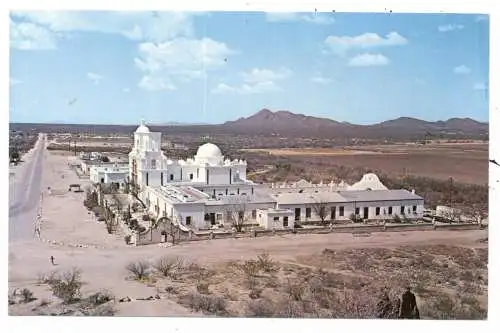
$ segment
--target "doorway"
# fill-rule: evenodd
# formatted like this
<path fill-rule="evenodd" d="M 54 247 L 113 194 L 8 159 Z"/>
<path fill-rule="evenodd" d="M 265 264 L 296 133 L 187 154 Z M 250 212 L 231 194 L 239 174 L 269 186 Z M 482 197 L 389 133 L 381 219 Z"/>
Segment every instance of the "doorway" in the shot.
<path fill-rule="evenodd" d="M 215 213 L 210 213 L 210 221 L 211 225 L 215 225 L 216 223 Z"/>
<path fill-rule="evenodd" d="M 301 209 L 299 208 L 295 208 L 295 221 L 300 221 Z"/>
<path fill-rule="evenodd" d="M 368 215 L 369 209 L 368 207 L 364 207 L 363 212 L 363 219 L 368 219 Z"/>
<path fill-rule="evenodd" d="M 331 207 L 331 214 L 330 218 L 331 220 L 335 220 L 336 218 L 336 207 Z"/>

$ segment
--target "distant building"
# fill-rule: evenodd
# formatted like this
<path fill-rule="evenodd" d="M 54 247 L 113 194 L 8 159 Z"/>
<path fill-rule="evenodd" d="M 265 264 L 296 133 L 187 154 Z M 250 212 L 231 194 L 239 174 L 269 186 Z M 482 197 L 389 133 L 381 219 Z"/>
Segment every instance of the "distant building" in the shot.
<path fill-rule="evenodd" d="M 375 174 L 366 174 L 358 183 L 351 185 L 345 183 L 313 184 L 303 180 L 291 185 L 286 184 L 267 186 L 258 185 L 246 179 L 247 161 L 226 159 L 218 147 L 211 143 L 205 143 L 199 147 L 195 156 L 184 160 L 171 160 L 160 149 L 161 133 L 152 133 L 143 121 L 134 134 L 134 146 L 129 155 L 129 178 L 138 188 L 138 196 L 146 205 L 149 211 L 159 217 L 166 217 L 188 228 L 201 229 L 209 228 L 214 225 L 231 223 L 235 213 L 268 229 L 290 228 L 296 223 L 321 220 L 320 214 L 326 221 L 349 220 L 353 215 L 366 220 L 378 220 L 391 219 L 397 215 L 411 220 L 423 218 L 424 200 L 414 193 L 406 190 L 389 190 L 379 180 Z"/>
<path fill-rule="evenodd" d="M 105 164 L 107 165 L 95 165 L 90 168 L 90 180 L 95 183 L 106 184 L 119 184 L 119 186 L 123 188 L 126 184 L 129 172 L 129 167 L 126 165 L 120 165 L 116 163 L 111 164 L 113 165 Z"/>

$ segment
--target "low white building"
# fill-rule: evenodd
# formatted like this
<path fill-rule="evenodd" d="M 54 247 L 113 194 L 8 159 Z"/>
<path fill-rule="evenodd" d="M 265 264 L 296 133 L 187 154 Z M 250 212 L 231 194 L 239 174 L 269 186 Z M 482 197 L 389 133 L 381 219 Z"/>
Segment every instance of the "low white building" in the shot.
<path fill-rule="evenodd" d="M 116 183 L 120 185 L 120 187 L 124 187 L 128 177 L 129 173 L 129 167 L 125 165 L 126 166 L 115 163 L 111 165 L 95 165 L 91 167 L 89 173 L 90 179 L 93 183 L 110 184 Z"/>
<path fill-rule="evenodd" d="M 257 216 L 256 220 L 260 226 L 266 229 L 294 229 L 293 212 L 288 209 L 282 209 L 270 208 L 268 209 L 257 209 Z"/>

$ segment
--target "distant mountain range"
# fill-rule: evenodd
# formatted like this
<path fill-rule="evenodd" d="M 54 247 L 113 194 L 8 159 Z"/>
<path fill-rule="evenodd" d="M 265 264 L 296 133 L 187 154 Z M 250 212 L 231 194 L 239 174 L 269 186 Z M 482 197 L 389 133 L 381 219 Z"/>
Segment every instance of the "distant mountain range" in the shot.
<path fill-rule="evenodd" d="M 432 122 L 408 117 L 402 117 L 370 125 L 358 125 L 345 122 L 340 122 L 330 119 L 296 114 L 289 111 L 279 111 L 273 112 L 267 109 L 263 109 L 253 115 L 216 125 L 210 124 L 189 124 L 174 122 L 159 124 L 149 124 L 152 131 L 159 131 L 173 134 L 186 133 L 205 135 L 230 134 L 294 136 L 327 138 L 402 139 L 414 140 L 428 138 L 445 137 L 488 138 L 489 124 L 468 118 L 453 118 L 443 121 Z M 119 133 L 132 133 L 138 125 L 100 125 L 56 124 L 21 124 L 11 123 L 10 127 L 14 130 L 34 130 L 44 132 L 56 132 Z"/>
<path fill-rule="evenodd" d="M 408 117 L 402 117 L 371 125 L 357 125 L 346 122 L 339 122 L 326 118 L 313 117 L 286 111 L 272 112 L 268 109 L 264 109 L 249 117 L 226 122 L 221 126 L 230 131 L 236 131 L 242 133 L 293 135 L 291 134 L 303 135 L 330 136 L 335 137 L 339 136 L 348 137 L 372 138 L 377 137 L 403 137 L 451 135 L 488 135 L 489 124 L 480 122 L 469 118 L 452 118 L 445 121 L 432 122 Z"/>

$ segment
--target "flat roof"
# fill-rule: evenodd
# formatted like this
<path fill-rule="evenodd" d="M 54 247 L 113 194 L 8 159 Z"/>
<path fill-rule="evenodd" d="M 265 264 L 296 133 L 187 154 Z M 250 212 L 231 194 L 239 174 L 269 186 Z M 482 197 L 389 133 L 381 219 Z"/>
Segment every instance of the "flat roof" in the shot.
<path fill-rule="evenodd" d="M 192 187 L 182 187 L 172 186 L 166 185 L 168 186 L 159 186 L 151 187 L 155 192 L 163 197 L 167 200 L 173 203 L 203 203 L 203 199 L 207 199 L 208 195 Z"/>
<path fill-rule="evenodd" d="M 320 191 L 317 193 L 306 192 L 300 193 L 296 192 L 292 193 L 288 193 L 274 194 L 273 197 L 277 199 L 278 204 L 286 205 L 289 204 L 311 204 L 323 202 L 327 202 L 338 203 L 360 201 L 358 202 L 381 201 L 390 201 L 413 200 L 423 200 L 423 198 L 409 191 L 402 189 L 397 190 L 386 190 L 344 191 L 336 191 L 332 192 L 324 191 Z"/>
<path fill-rule="evenodd" d="M 215 199 L 208 199 L 204 201 L 207 206 L 227 205 L 236 204 L 234 205 L 243 204 L 249 204 L 270 203 L 274 203 L 277 201 L 269 195 L 259 194 L 255 194 L 253 195 L 225 195 L 219 196 Z"/>
<path fill-rule="evenodd" d="M 323 192 L 314 193 L 306 192 L 300 193 L 296 192 L 292 193 L 283 193 L 274 195 L 279 205 L 280 204 L 312 204 L 320 202 L 347 202 L 348 200 L 336 192 L 332 192 L 322 191 Z"/>
<path fill-rule="evenodd" d="M 341 191 L 338 193 L 349 201 L 363 201 L 361 202 L 370 201 L 388 201 L 411 200 L 423 200 L 423 198 L 407 190 L 403 189 L 398 189 L 394 190 L 388 190 L 354 191 Z"/>

